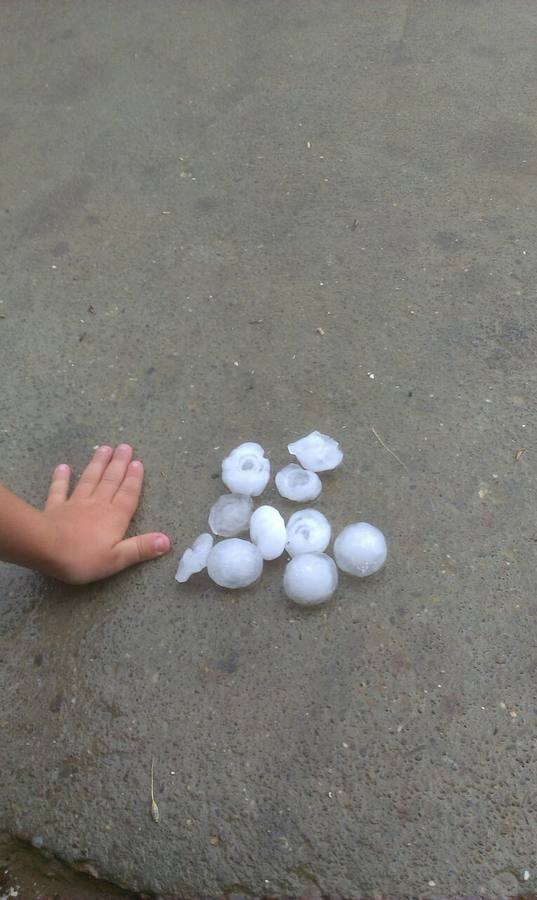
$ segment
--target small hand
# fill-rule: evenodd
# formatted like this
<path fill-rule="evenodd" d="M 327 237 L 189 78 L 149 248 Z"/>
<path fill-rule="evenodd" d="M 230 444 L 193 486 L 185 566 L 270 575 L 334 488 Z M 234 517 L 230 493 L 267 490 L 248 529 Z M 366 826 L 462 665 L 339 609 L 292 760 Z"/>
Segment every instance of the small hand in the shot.
<path fill-rule="evenodd" d="M 69 498 L 70 467 L 62 463 L 55 469 L 43 515 L 50 527 L 54 549 L 49 573 L 64 581 L 74 584 L 89 583 L 116 573 L 131 565 L 156 558 L 168 552 L 171 545 L 169 538 L 161 532 L 148 533 L 125 539 L 124 535 L 138 505 L 144 474 L 143 464 L 138 460 L 132 461 L 132 447 L 122 443 L 114 451 L 108 446 L 99 447 L 81 477 Z"/>

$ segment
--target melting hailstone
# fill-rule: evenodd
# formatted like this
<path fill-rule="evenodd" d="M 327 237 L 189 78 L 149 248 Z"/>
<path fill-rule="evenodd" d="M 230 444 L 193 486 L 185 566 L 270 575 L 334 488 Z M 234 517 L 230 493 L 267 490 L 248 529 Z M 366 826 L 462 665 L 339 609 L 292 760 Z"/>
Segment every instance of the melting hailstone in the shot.
<path fill-rule="evenodd" d="M 284 590 L 289 599 L 301 605 L 314 605 L 319 604 L 329 599 L 336 589 L 338 581 L 337 567 L 332 559 L 324 553 L 315 552 L 301 554 L 293 558 L 286 566 L 284 577 Z"/>
<path fill-rule="evenodd" d="M 304 553 L 321 552 L 325 550 L 329 543 L 331 536 L 331 527 L 326 517 L 316 509 L 306 509 L 298 511 L 291 516 L 287 524 L 287 539 L 285 548 L 289 554 L 294 557 Z"/>
<path fill-rule="evenodd" d="M 288 445 L 289 452 L 296 457 L 304 468 L 315 472 L 331 470 L 339 466 L 343 458 L 343 454 L 340 448 L 339 443 L 329 436 L 318 431 L 314 431 L 308 435 Z"/>
<path fill-rule="evenodd" d="M 250 521 L 250 536 L 252 541 L 259 549 L 265 560 L 273 560 L 280 556 L 284 550 L 287 536 L 285 522 L 278 510 L 271 506 L 265 505 L 255 510 Z"/>
<path fill-rule="evenodd" d="M 242 444 L 233 450 L 222 462 L 222 479 L 229 490 L 235 493 L 251 496 L 257 496 L 261 494 L 267 485 L 270 478 L 270 462 L 264 455 L 264 449 L 257 443 L 249 442 Z"/>
<path fill-rule="evenodd" d="M 233 537 L 247 530 L 253 510 L 253 502 L 251 497 L 235 494 L 224 494 L 212 505 L 209 515 L 209 525 L 214 534 L 225 537 Z"/>
<path fill-rule="evenodd" d="M 180 559 L 177 571 L 175 578 L 177 582 L 182 583 L 186 582 L 192 574 L 198 573 L 206 567 L 208 556 L 213 546 L 214 540 L 212 536 L 208 533 L 203 533 L 194 541 L 191 548 L 187 548 Z"/>
<path fill-rule="evenodd" d="M 338 534 L 334 543 L 334 554 L 338 567 L 348 573 L 356 576 L 363 577 L 370 575 L 378 571 L 383 565 L 387 556 L 387 547 L 385 537 L 379 529 L 368 523 L 361 522 L 348 525 Z"/>
<path fill-rule="evenodd" d="M 227 588 L 241 588 L 251 585 L 260 577 L 263 567 L 263 558 L 258 547 L 246 540 L 235 538 L 231 538 L 217 543 L 210 551 L 207 562 L 208 574 L 213 581 L 220 586 Z"/>
<path fill-rule="evenodd" d="M 293 463 L 288 465 L 277 473 L 275 477 L 276 486 L 281 496 L 294 501 L 303 502 L 315 500 L 320 494 L 322 490 L 322 484 L 318 475 L 314 471 L 307 470 L 296 464 Z"/>

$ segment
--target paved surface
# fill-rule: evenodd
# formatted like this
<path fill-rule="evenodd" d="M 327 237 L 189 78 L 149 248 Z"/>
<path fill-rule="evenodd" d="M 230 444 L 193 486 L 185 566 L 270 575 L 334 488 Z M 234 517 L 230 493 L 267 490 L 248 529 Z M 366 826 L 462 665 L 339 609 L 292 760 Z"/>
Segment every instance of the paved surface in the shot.
<path fill-rule="evenodd" d="M 67 862 L 88 860 L 101 876 L 133 890 L 200 897 L 228 892 L 302 895 L 503 893 L 536 889 L 535 636 L 535 485 L 537 108 L 536 12 L 533 0 L 400 0 L 309 2 L 77 2 L 23 0 L 2 9 L 0 384 L 1 478 L 33 502 L 43 501 L 51 468 L 64 459 L 80 470 L 97 442 L 131 439 L 149 473 L 137 527 L 169 529 L 180 551 L 204 526 L 207 508 L 219 492 L 218 461 L 239 439 L 258 439 L 281 466 L 288 440 L 317 426 L 342 440 L 346 467 L 326 483 L 320 504 L 338 527 L 355 518 L 374 521 L 389 535 L 391 554 L 385 573 L 363 584 L 343 577 L 336 601 L 309 616 L 285 603 L 280 588 L 283 562 L 271 565 L 259 588 L 229 597 L 201 577 L 181 589 L 173 580 L 177 554 L 97 586 L 74 591 L 10 566 L 0 568 L 0 770 L 0 830 L 27 835 Z M 149 816 L 149 772 L 153 756 L 161 824 Z M 382 448 L 372 427 L 403 464 Z"/>

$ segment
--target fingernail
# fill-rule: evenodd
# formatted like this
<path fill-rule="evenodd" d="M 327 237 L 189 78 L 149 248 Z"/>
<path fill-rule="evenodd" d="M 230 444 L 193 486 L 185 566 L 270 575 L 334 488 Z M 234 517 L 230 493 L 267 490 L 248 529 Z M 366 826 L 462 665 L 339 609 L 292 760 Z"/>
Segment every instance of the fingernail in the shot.
<path fill-rule="evenodd" d="M 108 453 L 112 451 L 112 449 L 110 446 L 106 445 L 102 445 L 98 448 L 99 452 L 106 453 L 104 452 Z"/>
<path fill-rule="evenodd" d="M 132 468 L 141 469 L 143 468 L 143 463 L 139 460 L 133 460 L 131 463 Z"/>
<path fill-rule="evenodd" d="M 161 555 L 167 552 L 170 548 L 170 540 L 166 535 L 162 534 L 157 536 L 154 541 L 154 547 L 156 552 Z"/>
<path fill-rule="evenodd" d="M 121 443 L 122 444 L 118 445 L 118 448 L 116 449 L 124 451 L 129 450 L 131 449 L 130 445 L 125 443 Z"/>
<path fill-rule="evenodd" d="M 70 467 L 66 464 L 62 464 L 64 463 L 57 465 L 56 470 L 58 472 L 66 472 L 69 468 Z"/>

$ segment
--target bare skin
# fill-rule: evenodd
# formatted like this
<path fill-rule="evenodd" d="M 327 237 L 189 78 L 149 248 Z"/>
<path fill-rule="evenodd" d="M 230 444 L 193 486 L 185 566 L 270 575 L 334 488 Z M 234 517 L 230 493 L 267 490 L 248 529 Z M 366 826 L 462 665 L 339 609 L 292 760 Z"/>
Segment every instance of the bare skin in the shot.
<path fill-rule="evenodd" d="M 171 542 L 166 534 L 153 532 L 129 538 L 124 537 L 138 504 L 144 477 L 144 468 L 140 460 L 132 460 L 132 448 L 127 444 L 121 444 L 114 450 L 107 446 L 99 446 L 69 497 L 71 471 L 69 465 L 61 464 L 54 471 L 44 512 L 26 503 L 0 485 L 0 559 L 39 570 L 70 584 L 85 584 L 102 579 L 135 564 L 160 557 L 170 550 Z"/>

